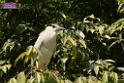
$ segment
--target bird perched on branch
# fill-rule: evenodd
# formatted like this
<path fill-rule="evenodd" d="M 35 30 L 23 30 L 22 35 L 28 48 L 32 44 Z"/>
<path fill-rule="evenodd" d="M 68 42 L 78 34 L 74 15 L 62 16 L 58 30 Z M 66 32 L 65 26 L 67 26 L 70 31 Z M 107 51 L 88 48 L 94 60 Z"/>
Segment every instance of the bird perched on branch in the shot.
<path fill-rule="evenodd" d="M 36 49 L 38 53 L 38 69 L 44 69 L 42 70 L 46 69 L 50 61 L 52 56 L 55 51 L 56 47 L 56 39 L 57 33 L 59 30 L 63 30 L 65 28 L 58 26 L 60 25 L 55 24 L 51 24 L 47 26 L 45 30 L 40 33 L 38 38 L 34 46 L 35 50 Z"/>

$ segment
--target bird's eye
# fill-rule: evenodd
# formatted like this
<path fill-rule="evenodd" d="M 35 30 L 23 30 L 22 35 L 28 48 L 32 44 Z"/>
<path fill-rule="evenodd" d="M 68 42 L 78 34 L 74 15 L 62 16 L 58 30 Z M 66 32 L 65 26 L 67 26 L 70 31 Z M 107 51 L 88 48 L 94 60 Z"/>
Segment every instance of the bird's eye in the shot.
<path fill-rule="evenodd" d="M 54 27 L 56 26 L 52 25 L 53 28 L 56 28 Z"/>
<path fill-rule="evenodd" d="M 48 26 L 52 27 L 53 28 L 57 28 L 59 26 L 56 24 L 49 24 Z"/>
<path fill-rule="evenodd" d="M 56 28 L 56 26 L 52 24 L 47 25 L 50 26 L 54 28 Z"/>

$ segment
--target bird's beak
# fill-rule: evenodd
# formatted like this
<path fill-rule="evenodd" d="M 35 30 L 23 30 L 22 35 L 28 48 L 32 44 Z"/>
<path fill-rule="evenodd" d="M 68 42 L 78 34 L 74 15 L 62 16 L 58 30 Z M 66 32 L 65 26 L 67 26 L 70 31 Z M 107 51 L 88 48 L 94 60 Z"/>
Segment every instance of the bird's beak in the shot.
<path fill-rule="evenodd" d="M 59 30 L 65 30 L 65 28 L 63 27 L 59 27 Z"/>
<path fill-rule="evenodd" d="M 65 30 L 65 28 L 63 27 L 58 27 L 56 30 L 56 31 Z"/>

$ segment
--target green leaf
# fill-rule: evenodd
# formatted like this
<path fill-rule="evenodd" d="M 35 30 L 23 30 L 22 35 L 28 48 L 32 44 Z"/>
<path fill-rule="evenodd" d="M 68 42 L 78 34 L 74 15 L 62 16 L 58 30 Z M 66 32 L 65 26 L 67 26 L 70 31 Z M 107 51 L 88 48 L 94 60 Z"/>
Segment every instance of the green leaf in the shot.
<path fill-rule="evenodd" d="M 16 27 L 16 31 L 21 34 L 26 30 L 27 30 L 27 28 L 26 24 L 20 24 Z"/>
<path fill-rule="evenodd" d="M 104 32 L 104 26 L 99 26 L 98 29 L 101 36 Z"/>
<path fill-rule="evenodd" d="M 40 75 L 41 79 L 41 83 L 45 83 L 45 76 L 42 72 Z"/>
<path fill-rule="evenodd" d="M 76 83 L 88 83 L 88 79 L 87 81 L 86 77 L 80 77 L 76 78 L 77 79 L 73 82 Z"/>
<path fill-rule="evenodd" d="M 11 51 L 15 45 L 15 43 L 16 41 L 11 40 L 13 39 L 8 39 L 4 44 L 2 48 L 5 52 L 8 48 L 10 51 Z"/>
<path fill-rule="evenodd" d="M 80 30 L 77 30 L 76 33 L 78 37 L 79 35 L 79 37 L 84 39 L 85 37 L 84 33 Z"/>
<path fill-rule="evenodd" d="M 68 57 L 63 57 L 65 58 L 61 58 L 62 63 L 65 64 L 68 59 Z"/>
<path fill-rule="evenodd" d="M 43 83 L 57 83 L 56 79 L 54 78 L 56 77 L 51 76 L 53 75 L 48 74 L 46 75 L 45 76 L 45 82 Z"/>
<path fill-rule="evenodd" d="M 72 83 L 72 81 L 68 80 L 64 80 L 64 83 Z"/>
<path fill-rule="evenodd" d="M 7 83 L 18 83 L 16 79 L 15 78 L 11 78 Z"/>
<path fill-rule="evenodd" d="M 26 78 L 24 72 L 22 72 L 18 74 L 17 77 L 17 82 L 20 83 L 26 83 Z"/>
<path fill-rule="evenodd" d="M 123 71 L 124 71 L 124 67 L 117 67 L 118 70 Z"/>
<path fill-rule="evenodd" d="M 11 68 L 12 65 L 10 64 L 6 64 L 2 66 L 0 66 L 0 69 L 5 73 L 7 73 L 7 70 Z"/>
<path fill-rule="evenodd" d="M 84 40 L 80 39 L 79 42 L 84 46 L 82 47 L 87 48 L 86 43 Z"/>
<path fill-rule="evenodd" d="M 35 74 L 35 78 L 33 82 L 36 83 L 41 83 L 41 77 L 39 72 L 36 72 Z"/>
<path fill-rule="evenodd" d="M 97 81 L 96 77 L 93 76 L 89 76 L 88 83 L 97 83 Z"/>
<path fill-rule="evenodd" d="M 24 52 L 22 53 L 16 58 L 15 63 L 16 65 L 18 61 L 26 56 L 26 54 L 28 53 Z"/>
<path fill-rule="evenodd" d="M 107 83 L 108 81 L 108 73 L 109 72 L 105 71 L 102 78 L 103 83 Z"/>
<path fill-rule="evenodd" d="M 29 46 L 28 46 L 26 51 L 27 55 L 30 55 L 31 51 L 32 53 L 33 46 L 31 45 Z"/>
<path fill-rule="evenodd" d="M 111 45 L 109 45 L 108 49 L 109 51 L 111 47 L 119 42 L 119 40 L 114 41 Z"/>
<path fill-rule="evenodd" d="M 93 34 L 95 31 L 95 29 L 89 29 L 89 31 Z"/>
<path fill-rule="evenodd" d="M 0 60 L 0 70 L 1 70 L 5 73 L 7 73 L 7 69 L 8 71 L 10 69 L 12 65 L 6 61 L 2 60 Z"/>
<path fill-rule="evenodd" d="M 99 71 L 99 66 L 96 64 L 94 67 L 94 71 L 97 76 Z"/>
<path fill-rule="evenodd" d="M 69 36 L 68 39 L 72 44 L 74 46 L 78 45 L 77 44 L 75 40 L 74 42 L 74 39 Z"/>
<path fill-rule="evenodd" d="M 115 61 L 111 59 L 105 59 L 104 61 L 111 63 L 115 63 Z"/>
<path fill-rule="evenodd" d="M 108 35 L 105 35 L 104 38 L 110 39 L 112 38 Z"/>
<path fill-rule="evenodd" d="M 35 83 L 33 82 L 35 78 L 31 76 L 30 79 L 27 79 L 26 83 Z M 43 83 L 43 82 L 42 81 L 42 83 Z"/>
<path fill-rule="evenodd" d="M 118 83 L 118 77 L 117 73 L 113 72 L 111 73 L 110 74 L 110 75 L 113 81 L 113 83 Z"/>
<path fill-rule="evenodd" d="M 68 40 L 67 36 L 66 38 L 65 36 L 63 39 L 63 45 L 67 45 L 66 44 Z"/>
<path fill-rule="evenodd" d="M 63 13 L 61 13 L 62 16 L 65 20 L 67 18 L 65 14 Z"/>

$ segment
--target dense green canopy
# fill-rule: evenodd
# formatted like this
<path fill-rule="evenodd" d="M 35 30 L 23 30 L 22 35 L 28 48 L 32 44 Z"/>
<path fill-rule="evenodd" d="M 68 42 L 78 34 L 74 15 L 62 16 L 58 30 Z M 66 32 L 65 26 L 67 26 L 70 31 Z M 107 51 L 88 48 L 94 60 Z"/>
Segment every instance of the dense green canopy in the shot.
<path fill-rule="evenodd" d="M 1 9 L 0 12 L 0 78 L 2 83 L 7 83 L 5 82 L 12 83 L 73 83 L 71 82 L 78 83 L 118 83 L 119 79 L 124 79 L 124 24 L 124 0 L 15 0 L 18 5 L 18 9 Z M 30 58 L 34 56 L 32 52 L 33 46 L 39 34 L 49 23 L 57 23 L 67 29 L 59 33 L 58 32 L 57 43 L 57 48 L 55 53 L 49 65 L 48 70 L 41 72 L 39 72 L 30 68 Z M 1 3 L 5 2 L 10 2 L 10 0 L 5 0 L 0 0 Z"/>

